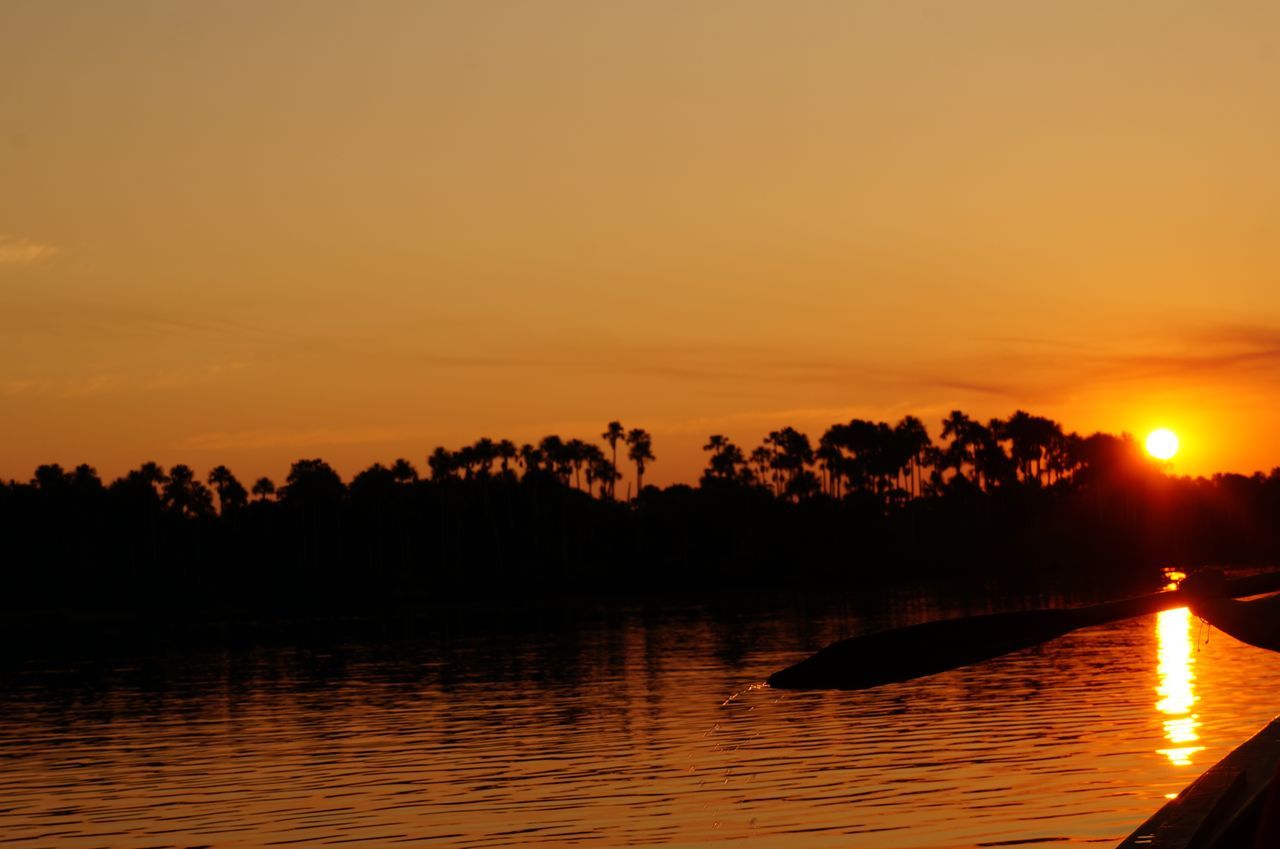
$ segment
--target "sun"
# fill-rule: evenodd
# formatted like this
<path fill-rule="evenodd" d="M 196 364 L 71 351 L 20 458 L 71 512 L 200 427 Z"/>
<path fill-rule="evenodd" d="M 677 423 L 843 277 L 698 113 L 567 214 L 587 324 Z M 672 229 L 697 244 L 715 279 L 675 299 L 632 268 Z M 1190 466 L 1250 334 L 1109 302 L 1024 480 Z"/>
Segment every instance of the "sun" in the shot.
<path fill-rule="evenodd" d="M 1179 447 L 1179 441 L 1177 435 L 1169 429 L 1162 428 L 1152 431 L 1148 436 L 1145 444 L 1147 452 L 1156 459 L 1163 460 L 1168 460 L 1177 454 Z"/>

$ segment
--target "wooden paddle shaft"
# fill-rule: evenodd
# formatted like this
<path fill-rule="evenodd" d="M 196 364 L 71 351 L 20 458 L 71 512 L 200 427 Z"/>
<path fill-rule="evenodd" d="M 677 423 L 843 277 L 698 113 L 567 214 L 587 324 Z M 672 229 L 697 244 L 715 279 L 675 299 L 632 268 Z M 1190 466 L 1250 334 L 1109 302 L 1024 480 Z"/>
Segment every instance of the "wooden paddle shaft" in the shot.
<path fill-rule="evenodd" d="M 1182 590 L 1173 590 L 1075 609 L 1092 624 L 1099 624 L 1191 605 L 1195 599 L 1192 594 Z M 1271 572 L 1225 581 L 1222 595 L 1233 598 L 1239 598 L 1280 591 L 1280 572 Z"/>
<path fill-rule="evenodd" d="M 1169 591 L 1086 607 L 1012 612 L 942 620 L 854 637 L 834 643 L 803 661 L 773 674 L 767 681 L 773 687 L 787 689 L 860 689 L 917 678 L 973 664 L 1051 640 L 1077 629 L 1184 606 L 1192 599 L 1185 591 Z M 1268 573 L 1224 582 L 1223 593 L 1235 598 L 1280 590 L 1280 573 Z"/>

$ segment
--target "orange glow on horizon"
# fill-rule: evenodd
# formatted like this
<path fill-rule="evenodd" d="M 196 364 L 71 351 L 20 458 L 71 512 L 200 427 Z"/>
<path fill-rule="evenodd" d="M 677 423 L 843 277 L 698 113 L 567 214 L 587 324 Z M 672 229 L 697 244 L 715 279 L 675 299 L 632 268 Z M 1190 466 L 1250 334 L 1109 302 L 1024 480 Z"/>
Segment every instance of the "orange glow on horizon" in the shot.
<path fill-rule="evenodd" d="M 25 4 L 0 26 L 0 62 L 9 80 L 0 148 L 0 477 L 26 480 L 39 463 L 90 464 L 110 478 L 150 460 L 280 479 L 295 459 L 321 456 L 347 477 L 370 465 L 488 438 L 535 442 L 549 433 L 592 440 L 611 419 L 652 432 L 656 459 L 644 478 L 657 486 L 698 480 L 708 434 L 723 433 L 749 450 L 771 430 L 791 425 L 815 440 L 833 422 L 921 417 L 934 440 L 951 408 L 983 421 L 1024 408 L 1075 431 L 1144 434 L 1169 414 L 1185 440 L 1178 473 L 1252 472 L 1280 466 L 1280 410 L 1272 381 L 1280 343 L 1280 257 L 1273 249 L 1280 124 L 1271 119 L 1280 56 L 1255 38 L 1269 9 L 1168 8 L 1148 0 L 1127 4 L 822 4 L 803 9 L 712 0 L 674 15 L 651 5 L 567 1 L 489 9 L 474 3 L 399 4 L 374 10 L 352 4 L 271 5 L 251 12 L 221 4 L 88 4 L 71 17 L 57 4 Z"/>

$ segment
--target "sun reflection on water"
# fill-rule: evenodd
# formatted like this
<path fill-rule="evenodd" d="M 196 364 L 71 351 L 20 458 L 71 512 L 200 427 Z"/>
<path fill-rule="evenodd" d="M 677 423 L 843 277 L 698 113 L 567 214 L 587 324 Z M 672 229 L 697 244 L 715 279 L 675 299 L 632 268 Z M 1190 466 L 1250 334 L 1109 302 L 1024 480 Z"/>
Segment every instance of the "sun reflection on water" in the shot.
<path fill-rule="evenodd" d="M 1206 747 L 1193 745 L 1199 738 L 1197 730 L 1200 725 L 1199 716 L 1191 710 L 1196 702 L 1194 665 L 1195 659 L 1192 632 L 1192 618 L 1189 608 L 1179 608 L 1161 612 L 1157 616 L 1158 671 L 1159 681 L 1156 691 L 1160 697 L 1154 706 L 1165 717 L 1163 721 L 1164 734 L 1171 746 L 1156 751 L 1166 756 L 1176 766 L 1190 765 L 1192 756 Z"/>

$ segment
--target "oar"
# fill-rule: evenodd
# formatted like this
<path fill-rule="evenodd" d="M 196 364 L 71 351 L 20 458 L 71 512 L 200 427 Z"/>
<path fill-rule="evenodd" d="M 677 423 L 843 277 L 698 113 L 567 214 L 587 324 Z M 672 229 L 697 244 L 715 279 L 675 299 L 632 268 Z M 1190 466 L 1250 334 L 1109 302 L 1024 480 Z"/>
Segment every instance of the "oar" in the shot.
<path fill-rule="evenodd" d="M 1076 629 L 1189 605 L 1190 596 L 1186 591 L 1174 590 L 1084 607 L 1002 613 L 934 621 L 850 638 L 833 643 L 805 660 L 769 676 L 769 686 L 784 689 L 860 689 L 909 680 L 977 663 L 1054 639 Z M 1222 584 L 1223 594 L 1233 598 L 1280 591 L 1280 571 L 1227 581 Z"/>

